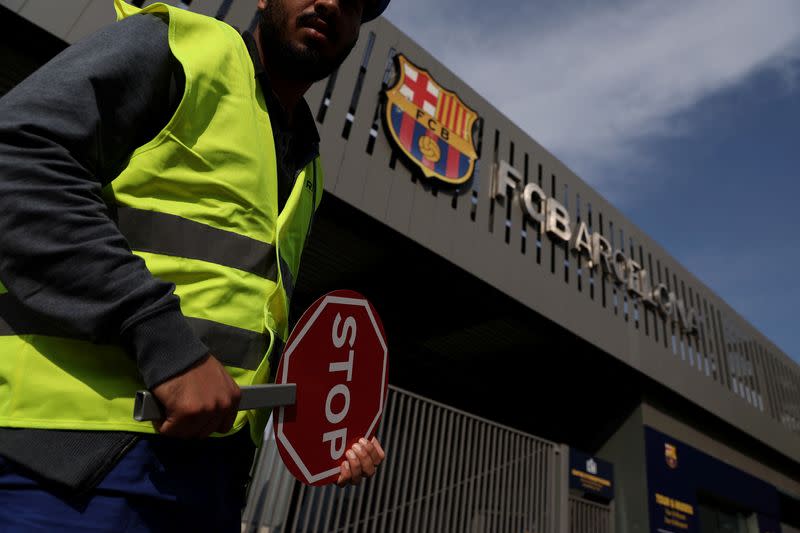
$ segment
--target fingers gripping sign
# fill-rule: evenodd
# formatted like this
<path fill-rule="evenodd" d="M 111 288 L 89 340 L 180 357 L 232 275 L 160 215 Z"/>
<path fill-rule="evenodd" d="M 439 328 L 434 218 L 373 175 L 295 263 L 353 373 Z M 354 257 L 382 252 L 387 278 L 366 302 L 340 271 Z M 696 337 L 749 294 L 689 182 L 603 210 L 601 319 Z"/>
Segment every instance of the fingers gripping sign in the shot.
<path fill-rule="evenodd" d="M 277 383 L 297 383 L 297 401 L 295 405 L 282 407 L 275 413 L 274 428 L 279 451 L 287 467 L 300 480 L 310 485 L 358 483 L 362 478 L 372 476 L 386 455 L 374 435 L 383 412 L 388 384 L 388 351 L 382 324 L 372 305 L 360 294 L 350 291 L 335 291 L 319 299 L 303 315 L 289 338 L 277 371 Z"/>
<path fill-rule="evenodd" d="M 341 487 L 351 484 L 356 485 L 361 481 L 362 476 L 369 477 L 375 474 L 376 469 L 385 458 L 385 454 L 378 440 L 373 437 L 372 441 L 362 438 L 346 453 L 347 460 L 342 463 L 340 467 L 340 474 L 336 484 Z"/>

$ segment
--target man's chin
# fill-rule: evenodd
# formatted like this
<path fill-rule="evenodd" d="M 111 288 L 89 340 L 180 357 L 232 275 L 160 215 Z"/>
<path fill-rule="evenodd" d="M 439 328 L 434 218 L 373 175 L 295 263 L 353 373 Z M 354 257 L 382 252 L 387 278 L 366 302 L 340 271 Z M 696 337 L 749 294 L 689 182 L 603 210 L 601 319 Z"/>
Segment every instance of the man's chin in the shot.
<path fill-rule="evenodd" d="M 329 40 L 320 40 L 312 38 L 307 38 L 302 40 L 300 44 L 295 47 L 295 52 L 298 56 L 306 58 L 313 58 L 314 62 L 325 63 L 334 63 L 336 60 L 335 54 L 332 53 L 333 47 Z"/>
<path fill-rule="evenodd" d="M 298 39 L 280 44 L 267 42 L 263 43 L 265 54 L 272 58 L 273 65 L 284 77 L 297 81 L 312 83 L 323 79 L 332 73 L 345 58 L 347 54 L 343 51 L 338 57 L 333 52 L 333 47 L 317 39 L 308 39 L 306 35 Z M 349 53 L 350 49 L 345 52 Z"/>

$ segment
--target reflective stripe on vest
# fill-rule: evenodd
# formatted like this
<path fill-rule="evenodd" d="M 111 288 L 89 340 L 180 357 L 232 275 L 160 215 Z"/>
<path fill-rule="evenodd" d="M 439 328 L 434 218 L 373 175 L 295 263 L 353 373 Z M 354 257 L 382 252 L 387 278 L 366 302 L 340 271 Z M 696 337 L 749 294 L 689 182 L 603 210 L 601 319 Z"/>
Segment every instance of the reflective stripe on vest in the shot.
<path fill-rule="evenodd" d="M 208 320 L 192 317 L 185 317 L 199 338 L 206 344 L 217 359 L 226 365 L 251 370 L 255 370 L 269 349 L 270 339 L 268 334 L 258 333 Z"/>
<path fill-rule="evenodd" d="M 118 227 L 133 250 L 205 261 L 245 271 L 276 282 L 277 276 L 274 246 L 239 234 L 219 229 L 175 215 L 123 206 L 115 208 Z M 294 289 L 294 281 L 290 266 L 280 257 L 280 269 L 286 291 L 289 299 Z"/>
<path fill-rule="evenodd" d="M 185 317 L 196 334 L 206 345 L 216 358 L 226 365 L 251 370 L 256 369 L 269 348 L 270 338 L 268 333 L 258 333 L 217 322 L 194 317 Z M 16 299 L 8 293 L 0 295 L 0 336 L 9 335 L 38 335 L 58 337 L 71 337 L 63 331 L 38 317 L 20 305 Z"/>
<path fill-rule="evenodd" d="M 275 249 L 272 245 L 235 233 L 222 230 L 175 215 L 121 206 L 116 208 L 116 216 L 119 228 L 133 250 L 157 253 L 167 255 L 201 260 L 243 270 L 274 281 L 276 280 L 275 259 Z"/>

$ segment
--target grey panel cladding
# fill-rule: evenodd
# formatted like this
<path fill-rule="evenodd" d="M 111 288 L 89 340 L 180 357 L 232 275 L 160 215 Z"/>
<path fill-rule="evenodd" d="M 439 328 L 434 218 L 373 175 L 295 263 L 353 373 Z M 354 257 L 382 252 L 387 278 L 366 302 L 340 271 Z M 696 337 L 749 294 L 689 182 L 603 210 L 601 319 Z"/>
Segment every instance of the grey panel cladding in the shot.
<path fill-rule="evenodd" d="M 0 5 L 5 7 L 13 11 L 18 12 L 23 7 L 27 0 L 0 0 Z"/>
<path fill-rule="evenodd" d="M 89 35 L 98 29 L 115 21 L 116 17 L 113 2 L 106 0 L 90 0 L 68 31 L 62 38 L 68 43 L 72 44 Z"/>
<path fill-rule="evenodd" d="M 20 15 L 33 21 L 44 29 L 61 39 L 66 40 L 66 36 L 82 15 L 91 0 L 73 0 L 69 2 L 54 2 L 50 0 L 27 0 L 19 11 Z"/>
<path fill-rule="evenodd" d="M 432 57 L 382 18 L 365 27 L 358 47 L 338 72 L 332 92 L 323 95 L 328 80 L 319 83 L 310 105 L 314 111 L 330 100 L 320 127 L 326 164 L 326 189 L 356 207 L 468 271 L 583 338 L 794 459 L 800 461 L 800 408 L 797 365 L 573 172 Z M 380 120 L 375 141 L 370 147 L 387 62 L 394 51 L 402 53 L 417 65 L 429 71 L 438 84 L 453 91 L 482 117 L 482 149 L 473 180 L 456 188 L 423 178 L 410 170 L 388 139 Z M 492 167 L 501 161 L 509 162 L 528 182 L 534 182 L 568 209 L 574 223 L 578 218 L 649 272 L 653 283 L 663 283 L 685 304 L 699 312 L 699 331 L 694 337 L 603 275 L 601 270 L 591 269 L 562 242 L 551 240 L 534 221 L 526 220 L 515 202 L 495 200 L 489 195 Z M 370 31 L 376 35 L 357 108 L 350 106 Z M 349 113 L 354 123 L 346 139 L 341 133 Z M 777 364 L 786 377 L 776 375 Z"/>
<path fill-rule="evenodd" d="M 800 369 L 787 356 L 574 173 L 462 81 L 383 18 L 364 26 L 358 46 L 332 79 L 313 85 L 306 98 L 319 123 L 326 189 L 583 338 L 790 457 L 800 461 Z M 456 188 L 440 185 L 413 174 L 387 141 L 381 118 L 376 122 L 388 60 L 399 51 L 430 72 L 440 85 L 453 91 L 482 117 L 479 157 L 472 180 Z M 536 183 L 568 209 L 574 223 L 578 218 L 647 270 L 654 283 L 665 283 L 679 298 L 700 312 L 699 335 L 690 337 L 655 310 L 632 298 L 628 292 L 569 252 L 565 244 L 551 240 L 536 223 L 524 219 L 521 209 L 491 199 L 490 186 L 492 166 L 501 160 L 509 162 L 529 182 Z M 70 43 L 114 20 L 112 0 L 74 0 L 67 2 L 0 0 L 2 4 Z M 233 1 L 225 21 L 243 30 L 255 22 L 255 1 Z M 214 15 L 222 0 L 194 0 L 191 10 Z M 362 73 L 360 96 L 355 100 L 359 76 Z"/>

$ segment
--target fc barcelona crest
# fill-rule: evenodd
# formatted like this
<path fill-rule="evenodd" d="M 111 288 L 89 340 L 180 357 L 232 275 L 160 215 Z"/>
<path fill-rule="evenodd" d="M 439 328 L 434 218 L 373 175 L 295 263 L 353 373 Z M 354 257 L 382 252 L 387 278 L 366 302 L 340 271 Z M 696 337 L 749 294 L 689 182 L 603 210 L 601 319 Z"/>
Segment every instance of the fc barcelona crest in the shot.
<path fill-rule="evenodd" d="M 665 443 L 665 460 L 668 466 L 673 469 L 677 468 L 678 464 L 678 457 L 676 445 Z"/>
<path fill-rule="evenodd" d="M 413 64 L 401 53 L 396 58 L 397 82 L 386 90 L 385 124 L 396 145 L 427 178 L 435 178 L 450 184 L 460 184 L 469 180 L 472 176 L 478 155 L 474 145 L 472 129 L 479 117 L 477 113 L 465 105 L 457 95 L 439 86 L 429 73 Z"/>

